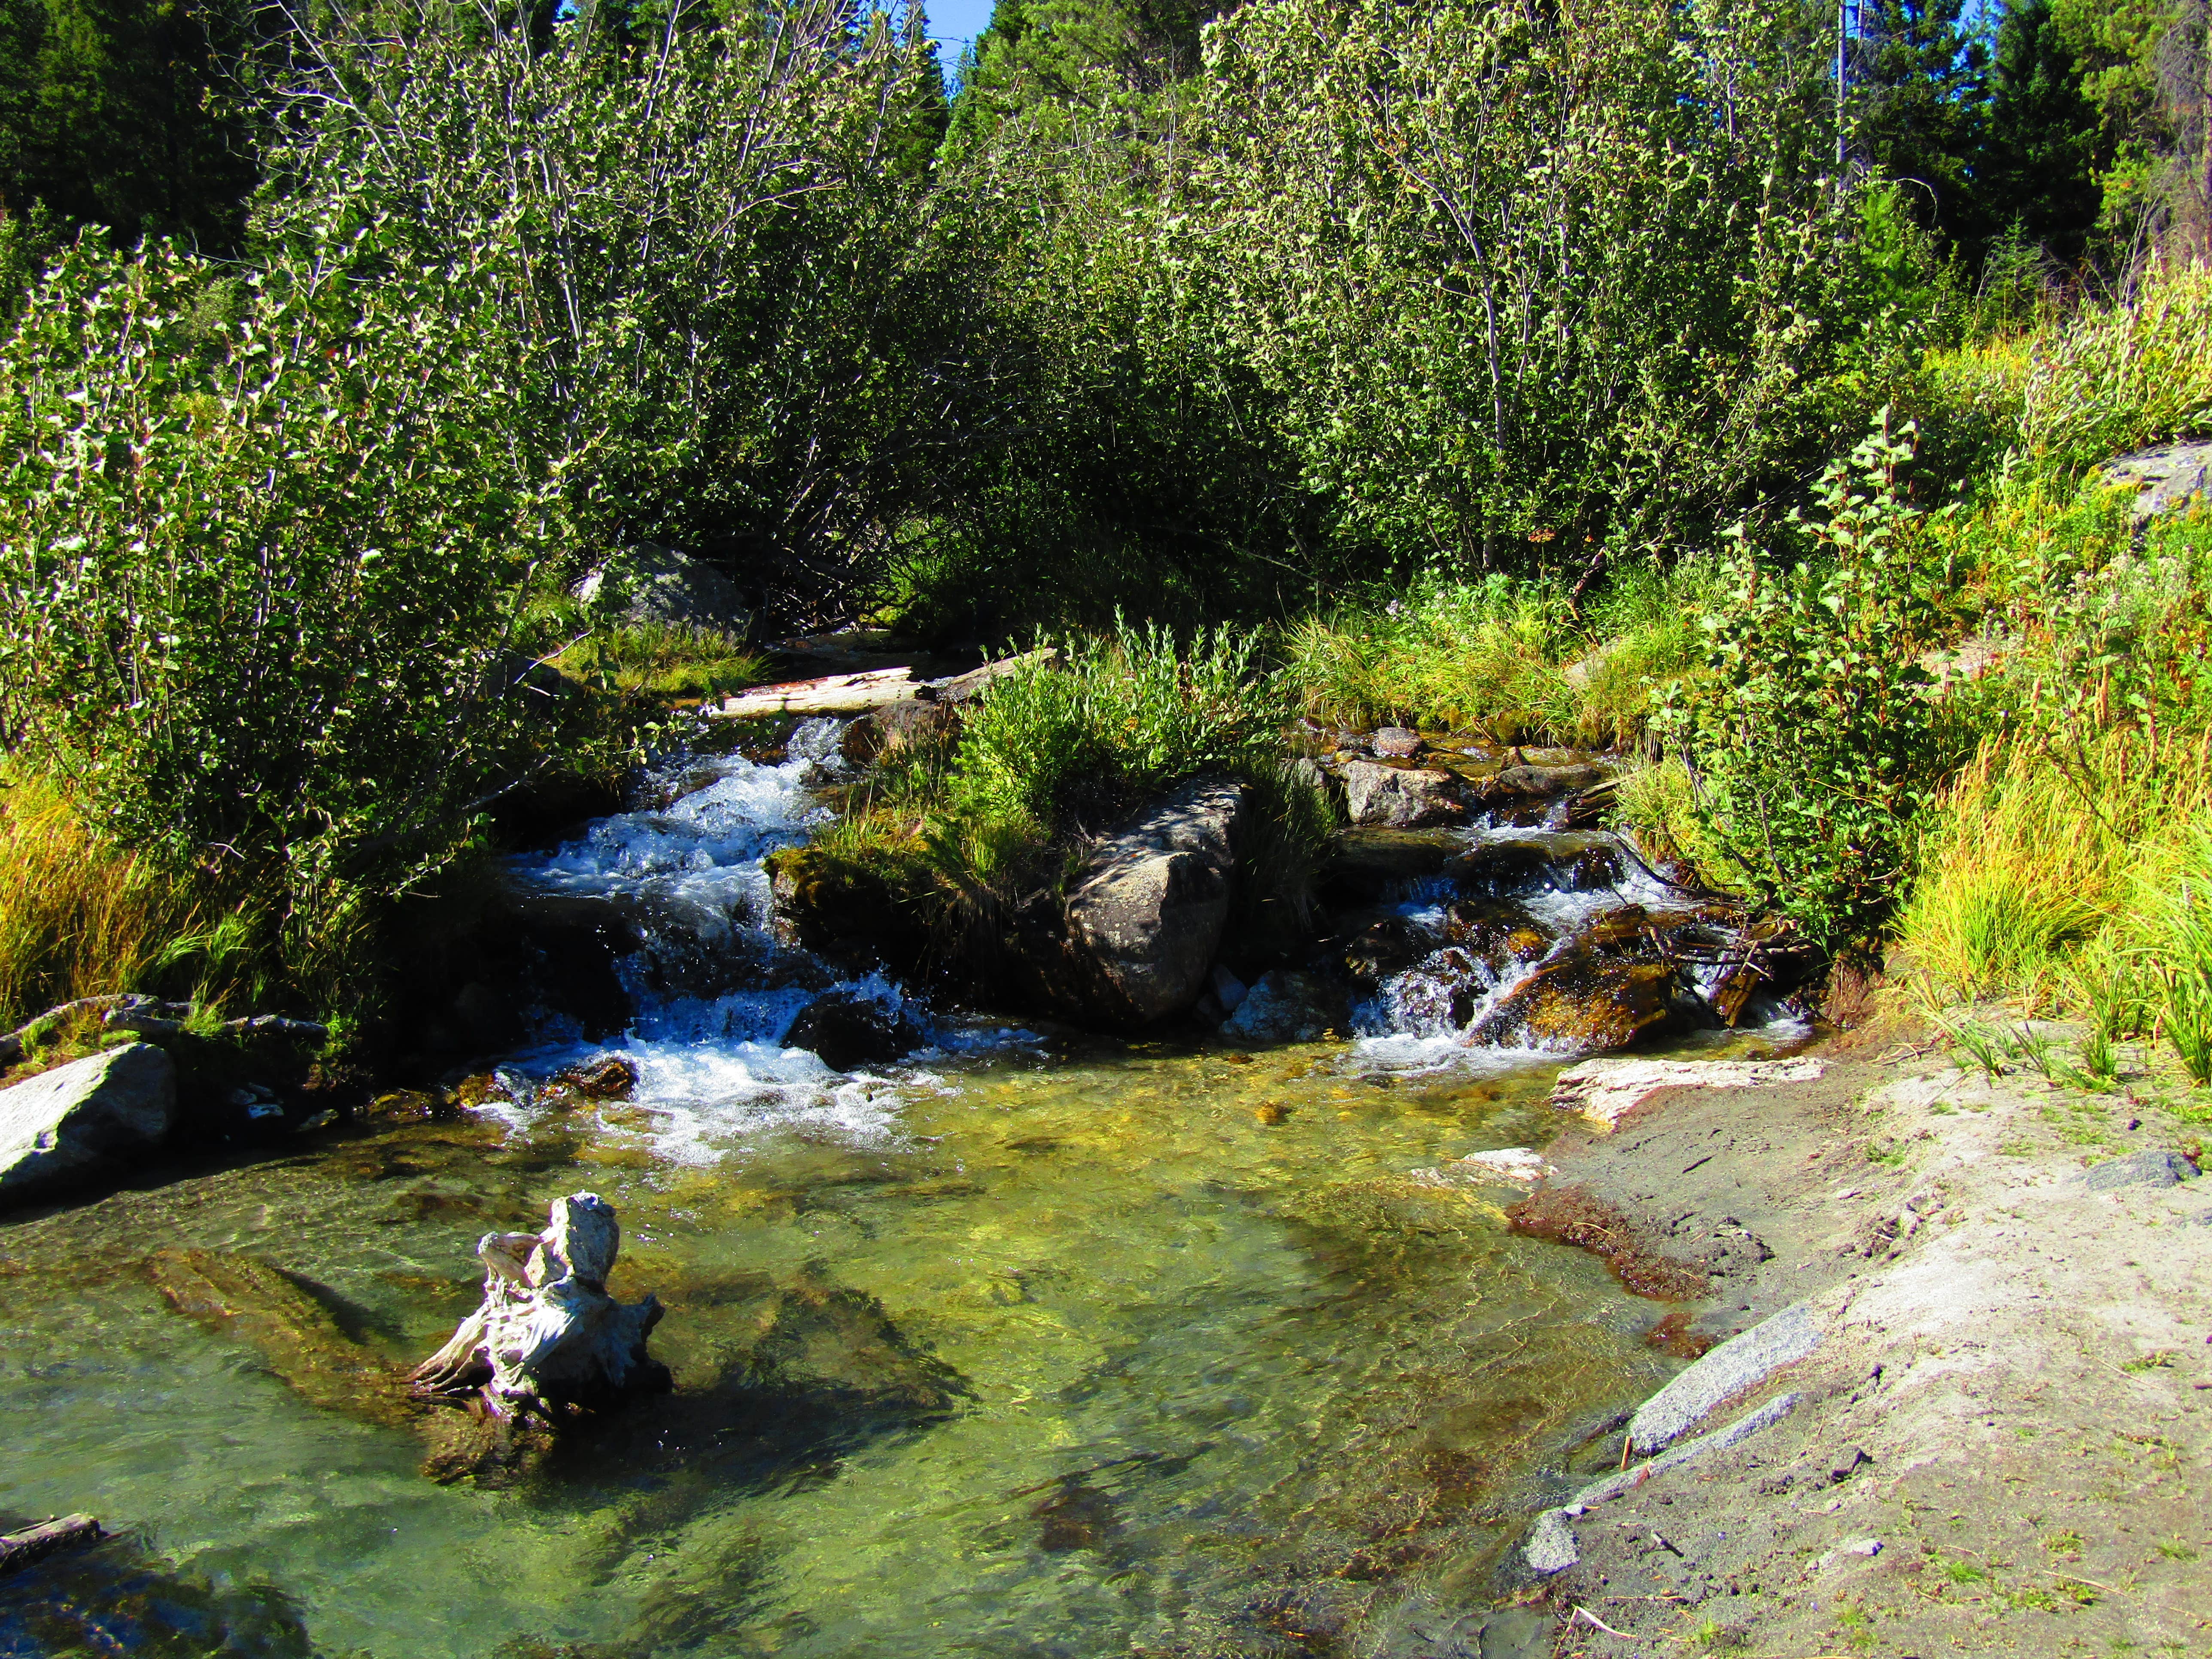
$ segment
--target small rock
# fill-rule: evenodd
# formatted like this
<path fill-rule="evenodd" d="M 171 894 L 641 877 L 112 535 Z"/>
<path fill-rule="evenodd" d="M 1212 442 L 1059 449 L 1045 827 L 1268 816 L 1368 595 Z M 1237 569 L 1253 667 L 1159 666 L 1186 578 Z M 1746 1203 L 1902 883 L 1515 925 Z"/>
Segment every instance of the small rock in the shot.
<path fill-rule="evenodd" d="M 1373 752 L 1379 757 L 1407 758 L 1418 754 L 1423 745 L 1419 732 L 1407 728 L 1387 726 L 1376 729 L 1371 735 L 1370 743 Z"/>
<path fill-rule="evenodd" d="M 1223 1035 L 1238 1041 L 1258 1042 L 1310 1042 L 1348 1019 L 1347 1000 L 1340 988 L 1315 975 L 1289 969 L 1274 969 L 1263 975 L 1252 988 L 1238 1010 L 1221 1028 Z"/>
<path fill-rule="evenodd" d="M 1485 1174 L 1515 1184 L 1531 1185 L 1558 1172 L 1540 1154 L 1531 1149 L 1515 1147 L 1469 1154 L 1459 1161 L 1461 1167 L 1470 1173 Z"/>
<path fill-rule="evenodd" d="M 1576 1565 L 1580 1560 L 1578 1545 L 1564 1509 L 1547 1510 L 1538 1517 L 1523 1547 L 1523 1556 L 1529 1568 L 1539 1576 L 1551 1576 Z"/>
<path fill-rule="evenodd" d="M 586 1100 L 599 1101 L 628 1100 L 633 1093 L 641 1075 L 636 1063 L 622 1055 L 605 1054 L 559 1069 L 549 1081 L 551 1085 L 568 1087 Z"/>
<path fill-rule="evenodd" d="M 1463 817 L 1465 809 L 1455 797 L 1452 775 L 1443 771 L 1391 767 L 1371 762 L 1352 762 L 1344 769 L 1346 811 L 1353 825 L 1410 829 L 1453 821 Z"/>
<path fill-rule="evenodd" d="M 1864 1538 L 1844 1544 L 1838 1550 L 1838 1553 L 1866 1558 L 1871 1558 L 1879 1554 L 1884 1547 L 1881 1540 L 1872 1538 Z"/>
<path fill-rule="evenodd" d="M 2200 1173 L 2197 1164 L 2179 1153 L 2147 1150 L 2099 1164 L 2080 1172 L 2073 1179 L 2092 1190 L 2110 1190 L 2138 1184 L 2165 1189 L 2197 1178 Z"/>
<path fill-rule="evenodd" d="M 1212 970 L 1211 985 L 1214 997 L 1225 1015 L 1233 1015 L 1249 995 L 1249 988 L 1224 965 L 1216 964 Z"/>
<path fill-rule="evenodd" d="M 1831 1481 L 1838 1483 L 1849 1478 L 1861 1467 L 1870 1463 L 1872 1460 L 1863 1449 L 1856 1444 L 1849 1444 L 1837 1455 L 1829 1471 Z"/>

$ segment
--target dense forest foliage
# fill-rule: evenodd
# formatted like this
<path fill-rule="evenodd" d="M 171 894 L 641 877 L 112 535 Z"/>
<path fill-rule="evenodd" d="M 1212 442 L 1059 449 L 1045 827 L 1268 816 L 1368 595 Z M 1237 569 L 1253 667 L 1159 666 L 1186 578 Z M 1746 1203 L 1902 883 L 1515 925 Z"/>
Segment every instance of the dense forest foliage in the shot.
<path fill-rule="evenodd" d="M 1898 650 L 1978 626 L 2063 572 L 1960 531 L 2063 510 L 2093 462 L 2205 421 L 2201 260 L 2212 246 L 2212 12 L 2202 0 L 2024 0 L 1977 24 L 1952 0 L 1753 7 L 1735 1 L 1006 0 L 947 86 L 921 11 L 830 0 L 369 0 L 353 9 L 218 0 L 0 0 L 0 271 L 15 331 L 0 354 L 0 739 L 41 846 L 64 817 L 135 883 L 201 883 L 132 971 L 243 975 L 327 1005 L 366 919 L 481 846 L 483 808 L 534 772 L 652 740 L 621 699 L 518 696 L 594 624 L 566 594 L 610 550 L 648 539 L 690 550 L 745 587 L 769 634 L 871 620 L 922 641 L 997 644 L 1045 629 L 1257 624 L 1315 710 L 1652 742 L 1694 769 L 1686 805 L 1652 769 L 1646 827 L 1841 948 L 1873 949 L 1917 855 L 1914 817 L 1981 739 L 1932 713 Z M 1573 698 L 1557 671 L 1608 626 L 1634 647 Z M 76 971 L 23 943 L 10 1006 Z"/>

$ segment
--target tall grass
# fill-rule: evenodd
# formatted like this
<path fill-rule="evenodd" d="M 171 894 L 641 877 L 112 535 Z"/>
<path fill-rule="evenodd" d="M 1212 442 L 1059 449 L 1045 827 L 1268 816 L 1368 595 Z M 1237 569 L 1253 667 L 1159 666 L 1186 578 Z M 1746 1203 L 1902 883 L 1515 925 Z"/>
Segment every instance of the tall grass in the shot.
<path fill-rule="evenodd" d="M 1643 568 L 1627 573 L 1580 617 L 1574 614 L 1564 584 L 1494 577 L 1475 583 L 1425 582 L 1401 595 L 1362 599 L 1293 624 L 1285 634 L 1284 653 L 1306 710 L 1315 717 L 1355 727 L 1400 722 L 1474 732 L 1498 743 L 1626 743 L 1640 732 L 1656 687 L 1693 670 L 1700 653 L 1692 594 L 1704 579 L 1701 568 L 1667 575 Z"/>
<path fill-rule="evenodd" d="M 252 1000 L 266 988 L 270 930 L 267 909 L 239 884 L 201 872 L 166 871 L 143 854 L 121 851 L 97 836 L 66 799 L 41 780 L 18 776 L 0 791 L 0 1030 L 10 1029 L 49 1007 L 84 997 L 131 990 L 158 990 L 216 1007 Z"/>
<path fill-rule="evenodd" d="M 2065 477 L 2113 455 L 2174 437 L 2212 432 L 2212 268 L 2177 258 L 2147 270 L 2131 301 L 2083 309 L 2068 324 L 2036 341 L 2021 384 L 2021 447 L 2025 456 L 2040 469 Z"/>

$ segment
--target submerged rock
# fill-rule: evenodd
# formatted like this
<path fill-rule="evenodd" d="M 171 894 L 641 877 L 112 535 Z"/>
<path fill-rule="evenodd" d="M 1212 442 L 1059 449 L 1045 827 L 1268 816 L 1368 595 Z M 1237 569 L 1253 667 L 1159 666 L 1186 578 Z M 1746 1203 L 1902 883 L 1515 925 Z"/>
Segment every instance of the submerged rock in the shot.
<path fill-rule="evenodd" d="M 1342 769 L 1347 813 L 1353 825 L 1410 829 L 1453 822 L 1464 816 L 1464 808 L 1457 799 L 1453 776 L 1445 771 L 1389 766 L 1371 762 L 1352 762 Z"/>
<path fill-rule="evenodd" d="M 890 1063 L 927 1045 L 927 1035 L 902 1012 L 896 1012 L 849 993 L 832 992 L 811 1001 L 800 1012 L 781 1040 L 785 1047 L 811 1050 L 834 1071 L 849 1072 L 865 1065 Z"/>
<path fill-rule="evenodd" d="M 112 1169 L 118 1160 L 155 1146 L 168 1134 L 176 1119 L 176 1066 L 163 1048 L 140 1042 L 57 1067 L 0 1091 L 0 1200 L 16 1199 Z"/>

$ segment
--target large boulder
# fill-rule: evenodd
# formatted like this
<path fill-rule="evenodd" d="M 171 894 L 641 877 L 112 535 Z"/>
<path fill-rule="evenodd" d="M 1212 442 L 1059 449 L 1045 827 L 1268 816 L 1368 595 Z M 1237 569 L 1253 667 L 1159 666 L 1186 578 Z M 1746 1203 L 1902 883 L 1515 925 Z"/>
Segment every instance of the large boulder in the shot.
<path fill-rule="evenodd" d="M 927 1035 L 906 1014 L 846 992 L 832 992 L 815 999 L 800 1012 L 781 1040 L 785 1047 L 811 1050 L 833 1070 L 845 1073 L 866 1065 L 891 1063 L 927 1045 Z"/>
<path fill-rule="evenodd" d="M 0 1200 L 25 1196 L 54 1185 L 95 1175 L 118 1159 L 152 1147 L 168 1134 L 175 1121 L 177 1097 L 175 1066 L 166 1050 L 149 1043 L 131 1043 L 46 1072 L 0 1091 Z"/>
<path fill-rule="evenodd" d="M 1347 812 L 1353 825 L 1407 829 L 1455 822 L 1464 815 L 1451 775 L 1442 770 L 1390 766 L 1373 762 L 1355 761 L 1346 765 L 1343 773 Z"/>
<path fill-rule="evenodd" d="M 1017 985 L 1049 1010 L 1087 1024 L 1132 1030 L 1192 1007 L 1204 990 L 1227 923 L 1235 873 L 1235 847 L 1245 798 L 1243 786 L 1216 779 L 1190 781 L 1104 836 L 1087 856 L 1063 906 L 1024 905 L 1008 944 Z"/>
<path fill-rule="evenodd" d="M 1471 1030 L 1468 1038 L 1475 1044 L 1528 1044 L 1559 1053 L 1617 1048 L 1718 1024 L 1676 966 L 1667 963 L 1608 962 L 1578 954 L 1532 973 Z"/>
<path fill-rule="evenodd" d="M 634 626 L 655 623 L 709 628 L 743 635 L 752 625 L 753 614 L 740 589 L 726 577 L 690 555 L 657 544 L 641 543 L 617 551 L 574 586 L 573 595 L 589 609 Z"/>
<path fill-rule="evenodd" d="M 2130 508 L 2133 518 L 2142 522 L 2165 512 L 2184 507 L 2196 495 L 2212 495 L 2212 441 L 2189 441 L 2124 455 L 2106 463 L 2100 471 L 2104 483 L 2117 487 L 2133 486 L 2137 492 Z"/>

